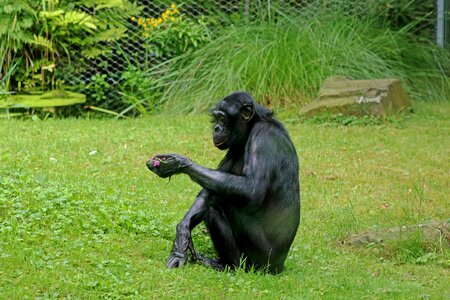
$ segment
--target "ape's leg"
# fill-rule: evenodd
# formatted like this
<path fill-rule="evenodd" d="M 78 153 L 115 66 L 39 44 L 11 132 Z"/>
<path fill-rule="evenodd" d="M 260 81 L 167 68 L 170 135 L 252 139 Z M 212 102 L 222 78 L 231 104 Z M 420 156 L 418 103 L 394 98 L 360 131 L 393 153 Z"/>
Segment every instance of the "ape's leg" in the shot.
<path fill-rule="evenodd" d="M 238 247 L 230 225 L 223 211 L 213 206 L 209 206 L 205 215 L 205 223 L 210 235 L 216 251 L 218 252 L 219 259 L 203 259 L 205 264 L 213 267 L 217 269 L 221 269 L 225 266 L 235 267 L 239 266 L 241 252 Z"/>
<path fill-rule="evenodd" d="M 167 263 L 167 267 L 171 268 L 180 267 L 186 262 L 187 258 L 187 250 L 189 249 L 194 259 L 198 259 L 196 252 L 195 252 L 191 236 L 191 230 L 196 226 L 202 221 L 204 220 L 205 214 L 207 210 L 206 203 L 206 199 L 209 195 L 208 191 L 202 190 L 197 197 L 194 203 L 186 214 L 182 221 L 177 225 L 176 235 L 170 257 L 168 259 Z"/>
<path fill-rule="evenodd" d="M 168 268 L 182 267 L 187 260 L 188 249 L 190 250 L 193 257 L 208 266 L 220 270 L 226 265 L 233 267 L 238 266 L 241 253 L 238 248 L 230 226 L 227 219 L 221 210 L 212 205 L 212 201 L 208 199 L 210 195 L 207 190 L 202 190 L 193 204 L 181 222 L 177 226 L 175 238 L 172 251 L 167 263 Z M 203 220 L 209 232 L 215 248 L 219 256 L 219 259 L 208 259 L 200 255 L 195 252 L 191 236 L 191 230 L 197 226 Z"/>

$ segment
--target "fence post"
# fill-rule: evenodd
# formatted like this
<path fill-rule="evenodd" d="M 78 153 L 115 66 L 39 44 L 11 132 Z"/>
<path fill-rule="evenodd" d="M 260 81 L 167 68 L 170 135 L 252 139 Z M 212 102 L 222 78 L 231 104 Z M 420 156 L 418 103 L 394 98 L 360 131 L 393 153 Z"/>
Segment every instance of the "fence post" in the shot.
<path fill-rule="evenodd" d="M 450 34 L 449 22 L 449 18 L 450 0 L 437 0 L 437 13 L 436 34 L 437 44 L 442 47 L 446 48 L 449 46 Z"/>

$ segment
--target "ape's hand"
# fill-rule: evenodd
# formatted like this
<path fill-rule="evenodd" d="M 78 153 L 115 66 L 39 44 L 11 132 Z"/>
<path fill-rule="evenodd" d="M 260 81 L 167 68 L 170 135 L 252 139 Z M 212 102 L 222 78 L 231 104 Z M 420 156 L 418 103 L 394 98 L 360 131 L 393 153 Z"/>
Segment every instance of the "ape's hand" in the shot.
<path fill-rule="evenodd" d="M 185 167 L 190 165 L 194 163 L 189 159 L 183 156 L 176 154 L 166 154 L 162 155 L 157 155 L 150 159 L 146 164 L 149 170 L 153 172 L 162 178 L 166 178 L 176 174 L 180 173 L 184 167 Z"/>

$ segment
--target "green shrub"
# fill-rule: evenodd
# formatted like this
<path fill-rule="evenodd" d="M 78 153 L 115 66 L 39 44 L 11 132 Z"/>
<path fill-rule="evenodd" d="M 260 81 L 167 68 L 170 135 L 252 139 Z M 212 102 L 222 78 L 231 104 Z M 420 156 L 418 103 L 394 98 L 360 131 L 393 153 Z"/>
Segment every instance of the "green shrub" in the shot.
<path fill-rule="evenodd" d="M 92 76 L 91 76 L 89 84 L 86 85 L 86 92 L 92 96 L 97 103 L 101 103 L 105 101 L 107 101 L 108 92 L 111 88 L 111 87 L 106 80 L 107 75 L 105 74 L 96 74 Z"/>
<path fill-rule="evenodd" d="M 8 89 L 29 91 L 35 89 L 46 89 L 58 87 L 64 84 L 64 78 L 60 69 L 74 60 L 78 60 L 85 63 L 102 55 L 104 56 L 112 53 L 112 47 L 105 42 L 112 42 L 125 36 L 126 29 L 124 20 L 130 15 L 140 12 L 137 6 L 126 1 L 107 0 L 100 3 L 94 3 L 89 0 L 65 1 L 9 0 L 4 0 L 0 10 L 0 74 L 3 78 L 13 65 L 17 65 L 7 84 Z M 78 67 L 78 75 L 82 72 L 82 68 Z M 115 14 L 115 18 L 109 18 L 111 14 Z M 79 8 L 84 6 L 85 10 Z"/>
<path fill-rule="evenodd" d="M 158 103 L 158 99 L 160 96 L 160 89 L 158 89 L 155 81 L 149 73 L 130 65 L 127 70 L 123 72 L 121 77 L 122 83 L 120 86 L 120 93 L 124 102 L 128 106 L 120 113 L 124 114 L 130 112 L 136 112 L 143 115 L 154 112 L 159 108 Z"/>
<path fill-rule="evenodd" d="M 176 4 L 171 4 L 172 5 L 160 15 L 153 18 L 138 18 L 132 17 L 132 20 L 137 22 L 138 27 L 140 28 L 141 34 L 145 42 L 145 46 L 149 52 L 153 53 L 157 57 L 173 57 L 198 48 L 210 40 L 210 34 L 205 19 L 201 17 L 196 20 L 194 20 L 181 13 Z"/>

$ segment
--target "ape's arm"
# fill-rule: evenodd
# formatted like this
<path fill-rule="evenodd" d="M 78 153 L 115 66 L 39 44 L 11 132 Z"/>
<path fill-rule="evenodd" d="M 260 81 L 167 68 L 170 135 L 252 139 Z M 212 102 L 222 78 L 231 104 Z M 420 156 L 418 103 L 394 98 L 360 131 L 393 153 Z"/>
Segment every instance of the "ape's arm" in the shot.
<path fill-rule="evenodd" d="M 239 176 L 218 170 L 214 170 L 203 167 L 194 163 L 182 169 L 182 172 L 190 176 L 192 180 L 200 185 L 204 188 L 211 190 L 222 195 L 233 196 L 250 201 L 254 199 L 263 199 L 267 187 L 269 183 L 269 179 L 266 175 L 263 169 L 254 169 L 248 168 L 243 176 Z"/>
<path fill-rule="evenodd" d="M 255 146 L 250 149 L 252 153 L 252 157 L 245 162 L 244 170 L 244 174 L 240 176 L 218 170 L 214 170 L 206 168 L 194 163 L 186 157 L 175 154 L 157 155 L 153 160 L 157 159 L 162 161 L 156 167 L 152 165 L 151 161 L 147 163 L 150 170 L 159 176 L 165 178 L 180 173 L 184 173 L 190 176 L 192 180 L 199 184 L 204 188 L 223 195 L 239 198 L 253 203 L 255 199 L 260 200 L 264 199 L 265 194 L 270 183 L 270 174 L 275 165 L 274 161 L 267 160 L 264 155 L 262 147 Z"/>

